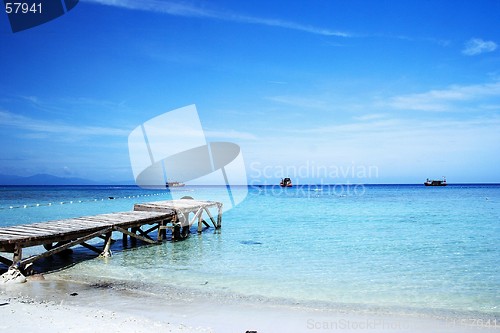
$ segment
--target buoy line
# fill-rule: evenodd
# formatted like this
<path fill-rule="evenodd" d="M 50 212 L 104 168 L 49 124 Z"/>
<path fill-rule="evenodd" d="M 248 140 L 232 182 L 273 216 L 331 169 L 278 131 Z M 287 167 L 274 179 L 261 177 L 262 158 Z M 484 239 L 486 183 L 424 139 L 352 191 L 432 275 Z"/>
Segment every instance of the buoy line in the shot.
<path fill-rule="evenodd" d="M 164 195 L 169 192 L 163 192 L 161 193 L 145 194 L 141 195 L 123 196 L 109 196 L 106 198 L 86 200 L 72 200 L 56 202 L 42 203 L 31 204 L 4 206 L 6 207 L 0 207 L 0 210 L 21 209 L 33 208 L 40 207 L 45 207 L 62 205 L 71 204 L 81 203 L 96 202 L 102 202 L 112 200 L 129 199 L 143 197 L 147 197 Z"/>

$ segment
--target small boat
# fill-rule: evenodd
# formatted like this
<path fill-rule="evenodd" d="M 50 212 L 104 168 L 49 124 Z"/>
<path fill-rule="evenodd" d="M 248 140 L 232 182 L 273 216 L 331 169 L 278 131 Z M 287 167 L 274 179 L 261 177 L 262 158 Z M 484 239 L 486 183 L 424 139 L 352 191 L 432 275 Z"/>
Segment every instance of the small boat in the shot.
<path fill-rule="evenodd" d="M 443 177 L 443 180 L 430 180 L 428 177 L 425 183 L 423 184 L 426 186 L 446 186 L 447 184 L 446 179 L 447 178 Z"/>
<path fill-rule="evenodd" d="M 172 181 L 174 182 L 168 182 L 167 181 L 166 186 L 170 188 L 175 187 L 184 187 L 185 185 L 184 183 L 176 181 Z"/>
<path fill-rule="evenodd" d="M 283 187 L 292 187 L 292 183 L 290 178 L 286 177 L 288 178 L 282 178 L 280 182 L 280 186 Z"/>

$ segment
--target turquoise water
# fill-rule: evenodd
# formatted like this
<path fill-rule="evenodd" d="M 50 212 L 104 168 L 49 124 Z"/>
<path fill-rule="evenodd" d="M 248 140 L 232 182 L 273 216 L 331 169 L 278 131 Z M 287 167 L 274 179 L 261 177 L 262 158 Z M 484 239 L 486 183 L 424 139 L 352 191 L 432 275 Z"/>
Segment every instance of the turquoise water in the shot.
<path fill-rule="evenodd" d="M 438 315 L 463 317 L 500 318 L 500 185 L 450 185 L 446 187 L 427 188 L 422 185 L 368 185 L 364 186 L 334 186 L 281 188 L 275 187 L 253 187 L 240 205 L 224 213 L 222 231 L 216 233 L 211 228 L 199 236 L 195 233 L 186 241 L 123 250 L 119 241 L 113 245 L 113 258 L 106 261 L 95 258 L 86 250 L 75 250 L 75 257 L 89 260 L 77 260 L 77 264 L 56 274 L 64 278 L 118 282 L 131 288 L 169 291 L 172 287 L 221 298 L 246 298 L 261 302 L 274 302 L 324 308 Z M 133 203 L 169 199 L 166 192 L 142 190 L 135 187 L 0 187 L 0 226 L 133 209 Z M 186 194 L 198 199 L 218 200 L 226 194 L 226 188 L 183 188 Z"/>

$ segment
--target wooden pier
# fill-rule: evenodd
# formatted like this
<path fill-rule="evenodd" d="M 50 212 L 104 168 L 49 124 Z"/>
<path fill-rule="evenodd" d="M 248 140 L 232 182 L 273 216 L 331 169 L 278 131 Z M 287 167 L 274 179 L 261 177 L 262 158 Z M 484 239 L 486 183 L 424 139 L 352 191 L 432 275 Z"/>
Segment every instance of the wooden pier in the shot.
<path fill-rule="evenodd" d="M 210 227 L 208 223 L 203 218 L 203 212 L 207 214 L 215 229 L 220 229 L 222 216 L 222 203 L 209 201 L 197 201 L 190 199 L 183 199 L 179 200 L 159 201 L 150 203 L 134 204 L 134 211 L 144 211 L 165 213 L 170 211 L 174 211 L 176 212 L 173 223 L 173 235 L 175 239 L 184 238 L 186 237 L 192 225 L 197 221 L 198 233 L 202 232 L 203 225 Z M 218 209 L 217 222 L 214 218 L 209 209 L 214 207 Z M 194 216 L 190 220 L 190 214 L 194 212 Z"/>
<path fill-rule="evenodd" d="M 157 244 L 162 242 L 166 237 L 167 230 L 171 230 L 173 240 L 178 240 L 187 237 L 190 227 L 197 221 L 198 232 L 202 232 L 204 226 L 210 226 L 203 218 L 204 211 L 215 229 L 220 229 L 222 216 L 222 204 L 218 202 L 183 199 L 178 200 L 162 201 L 138 204 L 134 205 L 134 211 L 104 214 L 44 222 L 0 228 L 0 252 L 13 253 L 13 259 L 11 260 L 0 255 L 0 262 L 28 274 L 25 268 L 35 261 L 50 256 L 74 246 L 80 245 L 98 253 L 105 258 L 111 256 L 112 232 L 119 232 L 123 234 L 123 241 L 125 245 L 130 237 L 133 246 L 138 239 L 149 244 Z M 40 254 L 26 258 L 22 256 L 23 248 L 42 245 L 46 251 Z M 95 238 L 104 238 L 104 243 L 101 249 L 86 242 Z M 213 216 L 209 208 L 217 208 L 217 221 Z M 154 231 L 158 232 L 155 240 L 149 234 Z M 190 214 L 195 214 L 191 219 Z"/>

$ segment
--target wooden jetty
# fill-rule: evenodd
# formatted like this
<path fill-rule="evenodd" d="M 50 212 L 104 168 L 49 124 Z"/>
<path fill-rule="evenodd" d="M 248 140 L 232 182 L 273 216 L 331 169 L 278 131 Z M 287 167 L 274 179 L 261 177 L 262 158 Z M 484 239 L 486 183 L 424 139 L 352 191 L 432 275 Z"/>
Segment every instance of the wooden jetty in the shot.
<path fill-rule="evenodd" d="M 184 239 L 189 233 L 189 228 L 198 220 L 198 232 L 202 232 L 203 226 L 210 226 L 203 218 L 203 212 L 207 214 L 215 229 L 220 229 L 222 216 L 222 203 L 218 202 L 183 199 L 178 200 L 162 201 L 138 204 L 134 205 L 134 211 L 122 212 L 81 217 L 0 228 L 0 252 L 13 253 L 13 260 L 8 259 L 0 255 L 0 262 L 28 274 L 25 268 L 35 261 L 52 255 L 77 245 L 81 245 L 106 257 L 112 256 L 110 250 L 113 232 L 119 232 L 123 234 L 123 241 L 126 245 L 129 236 L 133 246 L 138 239 L 149 244 L 157 244 L 165 240 L 167 230 L 172 230 L 172 240 Z M 46 251 L 40 254 L 22 259 L 23 248 L 43 245 Z M 90 239 L 99 238 L 105 239 L 102 249 L 87 243 Z M 217 207 L 217 221 L 213 217 L 209 209 Z M 152 231 L 157 231 L 156 241 L 149 235 Z M 194 215 L 190 220 L 190 214 Z"/>
<path fill-rule="evenodd" d="M 209 224 L 203 219 L 203 211 L 207 214 L 215 229 L 220 229 L 222 216 L 222 203 L 210 201 L 203 201 L 187 199 L 176 200 L 160 201 L 148 203 L 134 204 L 134 211 L 162 212 L 175 211 L 176 213 L 174 224 L 178 227 L 182 227 L 185 230 L 190 228 L 197 220 L 198 222 L 198 233 L 202 232 L 203 225 L 209 228 Z M 209 209 L 213 207 L 217 208 L 218 212 L 217 222 L 216 222 Z M 195 213 L 191 220 L 190 218 L 190 213 Z"/>

